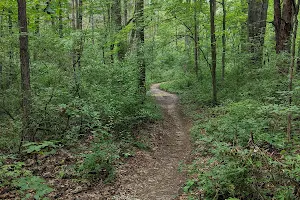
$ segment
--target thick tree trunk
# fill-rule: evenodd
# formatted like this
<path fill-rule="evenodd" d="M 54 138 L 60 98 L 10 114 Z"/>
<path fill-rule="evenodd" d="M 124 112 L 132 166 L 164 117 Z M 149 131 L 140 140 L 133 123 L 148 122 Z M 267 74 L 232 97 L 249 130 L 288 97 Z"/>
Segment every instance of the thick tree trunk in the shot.
<path fill-rule="evenodd" d="M 266 28 L 266 24 L 268 5 L 268 0 L 256 1 L 258 0 L 249 0 L 248 15 L 248 33 L 249 51 L 251 55 L 250 58 L 251 63 L 255 65 L 256 66 L 260 66 L 262 65 L 263 57 L 263 51 L 265 32 Z"/>
<path fill-rule="evenodd" d="M 274 23 L 275 27 L 276 45 L 276 52 L 279 53 L 283 51 L 291 52 L 290 51 L 290 39 L 293 27 L 293 1 L 291 0 L 283 0 L 283 6 L 281 10 L 281 7 L 280 0 L 274 0 Z"/>
<path fill-rule="evenodd" d="M 211 49 L 212 65 L 211 70 L 212 80 L 212 84 L 213 92 L 212 90 L 213 95 L 212 100 L 213 105 L 216 105 L 217 103 L 217 89 L 216 70 L 216 45 L 215 26 L 215 17 L 216 5 L 216 1 L 214 0 L 210 0 L 210 16 L 211 34 Z"/>
<path fill-rule="evenodd" d="M 291 42 L 290 44 L 291 35 L 293 27 L 293 4 L 294 0 L 283 0 L 283 5 L 281 9 L 281 1 L 279 0 L 274 0 L 274 24 L 275 28 L 276 48 L 276 53 L 279 54 L 285 52 L 290 53 L 291 48 L 290 50 Z M 288 67 L 288 60 L 284 60 L 277 63 L 277 65 L 279 73 L 284 74 L 282 75 L 287 75 L 289 70 Z"/>
<path fill-rule="evenodd" d="M 20 42 L 20 59 L 21 77 L 21 81 L 22 103 L 22 141 L 23 139 L 30 140 L 34 140 L 34 139 L 30 130 L 30 123 L 31 101 L 31 97 L 30 76 L 29 57 L 28 44 L 28 40 L 27 21 L 26 4 L 26 0 L 18 0 L 18 14 L 19 28 L 20 34 L 19 38 Z"/>
<path fill-rule="evenodd" d="M 122 28 L 122 19 L 121 4 L 121 0 L 114 0 L 114 2 L 112 8 L 112 16 L 114 24 L 113 25 L 113 33 L 115 34 L 121 30 Z M 119 60 L 123 60 L 125 56 L 124 42 L 122 41 L 115 41 L 117 42 L 118 54 L 118 58 Z"/>
<path fill-rule="evenodd" d="M 139 90 L 142 97 L 142 102 L 144 102 L 144 98 L 146 94 L 145 76 L 146 69 L 146 65 L 144 55 L 144 44 L 145 40 L 144 25 L 144 0 L 137 0 L 136 3 L 136 14 L 135 12 L 136 18 L 136 34 L 138 42 L 138 48 L 137 52 L 138 62 L 138 70 L 139 74 L 138 83 Z"/>

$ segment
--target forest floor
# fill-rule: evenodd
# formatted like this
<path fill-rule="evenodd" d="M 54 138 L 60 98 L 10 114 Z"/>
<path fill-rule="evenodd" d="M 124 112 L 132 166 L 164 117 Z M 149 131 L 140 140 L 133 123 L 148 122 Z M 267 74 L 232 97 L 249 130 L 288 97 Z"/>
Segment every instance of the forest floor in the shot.
<path fill-rule="evenodd" d="M 157 103 L 161 106 L 163 114 L 163 120 L 148 124 L 139 131 L 141 137 L 145 136 L 149 137 L 151 145 L 150 151 L 138 150 L 135 155 L 127 160 L 124 165 L 121 165 L 117 171 L 117 176 L 116 181 L 113 185 L 102 188 L 100 187 L 94 187 L 90 190 L 77 194 L 75 199 L 93 199 L 138 200 L 159 200 L 186 199 L 183 193 L 182 188 L 186 182 L 187 176 L 183 166 L 189 161 L 191 150 L 191 146 L 189 134 L 190 122 L 184 116 L 182 112 L 176 95 L 163 91 L 159 89 L 160 84 L 155 84 L 151 86 L 151 93 L 156 99 Z M 73 195 L 70 199 L 74 199 Z"/>
<path fill-rule="evenodd" d="M 69 152 L 65 150 L 59 150 L 55 156 L 44 158 L 37 167 L 33 169 L 32 164 L 26 164 L 31 170 L 35 170 L 37 174 L 44 178 L 54 191 L 49 194 L 50 199 L 91 200 L 91 199 L 126 200 L 156 200 L 187 199 L 182 189 L 186 182 L 187 176 L 185 165 L 190 161 L 191 145 L 189 134 L 191 123 L 183 114 L 179 104 L 177 95 L 166 92 L 159 89 L 160 84 L 155 84 L 151 86 L 151 93 L 155 98 L 158 105 L 162 107 L 163 119 L 152 123 L 148 123 L 136 130 L 135 135 L 142 138 L 146 138 L 150 150 L 145 150 L 137 149 L 135 153 L 131 157 L 124 159 L 122 164 L 117 167 L 115 181 L 109 184 L 105 184 L 100 181 L 93 183 L 83 183 L 72 178 L 72 175 L 65 174 L 61 176 L 59 171 L 64 167 L 68 172 L 68 166 L 73 163 L 77 162 L 77 158 Z M 0 199 L 18 199 L 18 195 L 11 191 L 7 193 L 0 190 Z"/>
<path fill-rule="evenodd" d="M 190 123 L 183 115 L 180 107 L 178 103 L 178 97 L 174 94 L 168 93 L 159 89 L 159 84 L 154 84 L 151 88 L 152 95 L 155 96 L 157 102 L 163 109 L 164 120 L 151 125 L 143 131 L 151 135 L 152 143 L 152 151 L 148 152 L 142 151 L 138 152 L 135 157 L 128 161 L 119 171 L 119 179 L 120 183 L 115 199 L 122 200 L 128 199 L 153 200 L 159 200 L 184 199 L 181 188 L 182 188 L 186 181 L 186 174 L 183 167 L 189 160 L 191 149 L 189 134 Z"/>

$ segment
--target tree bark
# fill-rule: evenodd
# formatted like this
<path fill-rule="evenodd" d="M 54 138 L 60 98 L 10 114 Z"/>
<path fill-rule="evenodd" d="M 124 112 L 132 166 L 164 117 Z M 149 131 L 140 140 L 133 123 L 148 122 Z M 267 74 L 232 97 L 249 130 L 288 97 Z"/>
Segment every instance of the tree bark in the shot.
<path fill-rule="evenodd" d="M 247 38 L 248 35 L 247 30 L 247 21 L 241 21 L 241 29 L 240 40 L 241 52 L 243 53 L 247 53 L 248 49 L 247 48 L 247 41 L 248 43 Z M 248 7 L 247 0 L 240 0 L 241 2 L 241 10 L 243 14 L 243 15 L 247 15 L 247 11 Z"/>
<path fill-rule="evenodd" d="M 114 24 L 113 25 L 113 33 L 115 34 L 122 30 L 122 19 L 121 4 L 121 0 L 114 0 L 112 8 L 112 16 Z M 124 42 L 122 41 L 116 41 L 118 50 L 117 55 L 119 60 L 123 60 L 125 56 Z"/>
<path fill-rule="evenodd" d="M 142 98 L 142 102 L 143 104 L 146 93 L 145 79 L 146 65 L 144 55 L 144 44 L 145 40 L 144 25 L 144 0 L 137 0 L 136 3 L 136 14 L 135 12 L 136 18 L 136 34 L 138 42 L 138 47 L 137 53 L 139 78 L 138 79 L 138 85 L 140 94 Z"/>
<path fill-rule="evenodd" d="M 27 21 L 26 4 L 26 0 L 18 0 L 18 12 L 19 30 L 20 34 L 19 38 L 20 44 L 20 59 L 21 77 L 21 81 L 22 103 L 22 141 L 25 140 L 34 140 L 34 139 L 30 130 L 30 126 L 31 126 L 30 122 L 31 102 L 31 97 L 30 76 L 29 57 L 28 44 L 28 40 Z"/>
<path fill-rule="evenodd" d="M 127 0 L 123 0 L 124 8 L 124 26 L 126 26 L 128 19 L 128 10 L 127 12 L 128 8 L 128 5 Z"/>
<path fill-rule="evenodd" d="M 74 31 L 76 28 L 76 6 L 75 1 L 78 1 L 76 0 L 72 0 L 72 27 Z"/>
<path fill-rule="evenodd" d="M 268 0 L 260 0 L 262 1 L 254 0 L 249 0 L 248 15 L 248 40 L 249 44 L 250 62 L 255 66 L 261 66 L 263 61 L 263 51 L 264 41 L 266 26 L 267 15 L 268 5 Z"/>
<path fill-rule="evenodd" d="M 73 50 L 73 68 L 75 87 L 75 94 L 79 96 L 80 84 L 80 76 L 81 60 L 81 56 L 83 49 L 83 37 L 82 33 L 83 25 L 83 1 L 81 0 L 73 0 L 73 7 L 74 13 L 72 13 L 72 17 L 74 17 L 76 18 L 72 20 L 77 23 L 74 23 L 73 26 L 74 30 L 78 31 L 81 33 L 79 41 L 78 39 L 75 40 Z"/>
<path fill-rule="evenodd" d="M 196 0 L 194 0 L 194 55 L 195 73 L 198 80 L 199 76 L 199 64 L 198 59 L 199 55 L 198 50 L 199 43 L 198 28 L 198 20 L 197 9 Z"/>
<path fill-rule="evenodd" d="M 222 81 L 224 81 L 225 77 L 225 70 L 226 54 L 226 9 L 225 0 L 222 0 L 222 5 L 223 15 L 222 19 L 223 17 L 222 24 Z"/>
<path fill-rule="evenodd" d="M 59 20 L 59 26 L 58 31 L 60 39 L 61 38 L 63 38 L 63 19 L 62 4 L 62 0 L 59 0 L 58 4 L 59 8 L 58 10 Z"/>
<path fill-rule="evenodd" d="M 298 26 L 298 16 L 299 10 L 300 0 L 298 0 L 298 1 L 297 5 L 295 5 L 294 20 L 294 24 L 292 41 L 291 58 L 290 70 L 289 79 L 289 85 L 288 89 L 290 93 L 289 94 L 289 98 L 288 102 L 289 106 L 292 106 L 292 102 L 293 82 L 294 77 L 295 59 L 295 54 L 297 34 Z M 292 126 L 292 114 L 290 111 L 288 114 L 287 120 L 288 118 L 287 129 L 287 138 L 289 142 L 291 140 Z M 295 0 L 291 0 L 293 1 Z M 295 2 L 293 3 L 295 4 Z"/>
<path fill-rule="evenodd" d="M 14 67 L 13 62 L 14 58 L 13 45 L 11 42 L 9 49 L 9 76 L 8 74 L 6 86 L 8 89 L 12 83 L 12 81 L 14 77 L 15 73 L 14 72 Z M 12 16 L 13 12 L 12 14 L 12 9 L 11 6 L 8 10 L 8 26 L 9 32 L 11 36 L 13 35 L 13 31 Z"/>
<path fill-rule="evenodd" d="M 95 35 L 94 37 L 95 33 L 94 35 L 95 29 L 95 24 L 94 15 L 93 4 L 92 7 L 89 9 L 91 9 L 90 20 L 92 32 L 92 43 L 94 46 L 95 42 Z"/>
<path fill-rule="evenodd" d="M 77 28 L 78 30 L 82 30 L 83 28 L 83 0 L 78 0 L 78 5 L 77 10 L 78 8 L 77 14 L 78 12 L 77 17 Z"/>
<path fill-rule="evenodd" d="M 283 0 L 283 5 L 281 8 L 281 1 L 279 0 L 274 0 L 274 23 L 275 29 L 276 49 L 276 53 L 279 54 L 285 52 L 290 53 L 291 48 L 290 50 L 291 42 L 290 44 L 291 35 L 293 27 L 293 4 L 294 0 Z M 288 60 L 283 60 L 285 61 L 280 61 L 277 65 L 279 73 L 284 74 L 282 75 L 287 75 L 289 70 L 288 67 Z"/>
<path fill-rule="evenodd" d="M 210 16 L 211 34 L 211 49 L 212 65 L 211 70 L 212 80 L 212 84 L 213 92 L 212 90 L 213 95 L 212 100 L 213 105 L 216 105 L 217 103 L 217 90 L 216 71 L 216 45 L 215 26 L 215 19 L 216 5 L 216 1 L 214 0 L 210 0 Z"/>

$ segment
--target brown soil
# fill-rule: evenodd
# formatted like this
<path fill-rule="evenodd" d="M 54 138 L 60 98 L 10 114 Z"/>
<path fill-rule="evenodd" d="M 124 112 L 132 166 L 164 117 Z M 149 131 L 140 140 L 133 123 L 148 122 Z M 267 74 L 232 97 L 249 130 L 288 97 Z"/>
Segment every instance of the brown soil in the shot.
<path fill-rule="evenodd" d="M 185 172 L 180 172 L 180 163 L 185 164 L 188 160 L 190 154 L 191 148 L 189 137 L 189 123 L 183 116 L 178 103 L 178 98 L 176 95 L 168 93 L 159 89 L 159 84 L 154 84 L 151 88 L 151 93 L 156 99 L 158 104 L 162 107 L 164 115 L 164 120 L 150 126 L 146 131 L 147 133 L 152 135 L 153 145 L 151 152 L 142 151 L 137 153 L 135 157 L 130 160 L 119 170 L 120 184 L 113 199 L 122 200 L 131 200 L 135 199 L 146 200 L 168 200 L 178 198 L 181 192 L 181 189 L 186 180 L 186 176 Z"/>

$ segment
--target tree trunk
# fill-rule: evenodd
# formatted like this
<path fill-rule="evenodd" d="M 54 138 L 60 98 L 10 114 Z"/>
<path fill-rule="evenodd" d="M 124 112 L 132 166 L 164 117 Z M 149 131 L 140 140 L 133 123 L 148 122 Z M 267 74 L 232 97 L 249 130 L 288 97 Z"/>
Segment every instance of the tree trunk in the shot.
<path fill-rule="evenodd" d="M 95 30 L 95 26 L 94 15 L 93 4 L 92 7 L 89 9 L 91 9 L 90 20 L 92 32 L 92 43 L 94 46 L 95 42 L 95 35 L 94 37 L 95 33 L 94 35 Z"/>
<path fill-rule="evenodd" d="M 75 1 L 78 1 L 76 0 L 72 0 L 72 27 L 74 31 L 76 28 L 76 6 Z"/>
<path fill-rule="evenodd" d="M 222 81 L 224 81 L 225 77 L 225 70 L 226 54 L 226 9 L 225 0 L 222 0 L 223 19 L 222 22 Z"/>
<path fill-rule="evenodd" d="M 114 2 L 112 8 L 112 16 L 114 24 L 113 25 L 113 33 L 115 34 L 119 32 L 122 28 L 122 19 L 121 4 L 121 0 L 114 0 Z M 118 52 L 117 52 L 119 61 L 120 60 L 123 60 L 125 56 L 124 42 L 122 41 L 115 41 L 117 44 Z"/>
<path fill-rule="evenodd" d="M 78 6 L 77 8 L 78 10 L 77 13 L 78 11 L 77 18 L 78 16 L 77 21 L 77 28 L 78 30 L 82 30 L 83 28 L 83 0 L 78 0 Z"/>
<path fill-rule="evenodd" d="M 210 16 L 211 34 L 211 49 L 212 65 L 211 70 L 212 80 L 213 96 L 212 101 L 213 105 L 216 105 L 217 103 L 217 90 L 216 71 L 216 45 L 215 26 L 215 18 L 216 4 L 215 0 L 210 0 Z"/>
<path fill-rule="evenodd" d="M 138 42 L 138 47 L 137 53 L 139 78 L 138 79 L 138 85 L 141 97 L 142 97 L 142 102 L 144 102 L 145 94 L 146 96 L 145 75 L 146 67 L 144 55 L 144 43 L 145 39 L 144 30 L 144 0 L 137 0 L 136 3 L 136 14 L 135 12 L 136 18 L 136 34 Z"/>
<path fill-rule="evenodd" d="M 59 28 L 58 30 L 60 39 L 61 38 L 63 38 L 63 18 L 62 7 L 62 3 L 61 1 L 63 0 L 59 0 L 58 4 L 59 8 L 58 10 L 59 20 Z"/>
<path fill-rule="evenodd" d="M 298 0 L 298 2 L 296 6 L 295 5 L 294 21 L 294 25 L 292 42 L 291 57 L 290 71 L 289 78 L 289 85 L 288 89 L 290 93 L 289 94 L 289 100 L 288 102 L 289 106 L 292 106 L 292 101 L 293 83 L 294 74 L 295 62 L 295 54 L 296 44 L 298 25 L 298 16 L 299 10 L 300 0 Z M 287 120 L 288 118 L 287 129 L 287 138 L 289 142 L 291 140 L 292 126 L 292 114 L 290 111 L 288 114 Z"/>
<path fill-rule="evenodd" d="M 30 122 L 31 102 L 31 97 L 30 76 L 29 57 L 28 44 L 28 40 L 27 21 L 26 4 L 26 0 L 18 0 L 18 14 L 19 28 L 20 34 L 19 38 L 20 44 L 20 59 L 21 77 L 21 81 L 22 103 L 22 111 L 23 109 L 22 116 L 22 141 L 25 139 L 34 140 L 32 133 L 30 130 L 30 126 L 31 126 Z"/>
<path fill-rule="evenodd" d="M 247 21 L 242 21 L 241 24 L 241 29 L 240 40 L 241 52 L 243 53 L 247 53 L 247 35 L 248 37 L 247 28 Z M 241 10 L 243 14 L 243 15 L 247 15 L 247 13 L 248 5 L 247 0 L 241 0 Z"/>
<path fill-rule="evenodd" d="M 290 53 L 290 40 L 293 27 L 293 2 L 295 1 L 289 0 L 283 0 L 283 5 L 281 9 L 281 4 L 280 0 L 274 0 L 274 24 L 275 28 L 276 48 L 276 53 L 279 54 L 283 52 L 287 52 Z M 287 75 L 288 73 L 288 60 L 280 61 L 280 63 L 277 63 L 278 70 L 280 74 Z"/>
<path fill-rule="evenodd" d="M 73 17 L 77 18 L 72 20 L 77 23 L 75 23 L 72 27 L 76 29 L 74 30 L 80 31 L 81 35 L 79 41 L 77 38 L 74 43 L 75 43 L 73 51 L 73 70 L 74 74 L 75 90 L 75 94 L 79 96 L 80 82 L 80 76 L 81 60 L 81 56 L 83 49 L 83 37 L 82 33 L 83 25 L 83 1 L 81 0 L 73 0 L 73 7 L 74 13 L 72 13 L 72 17 Z"/>
<path fill-rule="evenodd" d="M 35 7 L 35 9 L 37 13 L 36 13 L 34 22 L 35 28 L 34 32 L 36 39 L 37 37 L 37 40 L 40 35 L 40 13 L 39 15 L 40 9 L 40 5 L 38 1 Z M 34 49 L 33 54 L 33 59 L 35 62 L 38 58 L 39 48 L 35 48 L 37 49 Z"/>
<path fill-rule="evenodd" d="M 256 1 L 258 0 L 249 0 L 248 15 L 248 33 L 249 51 L 251 55 L 250 58 L 250 62 L 255 66 L 260 66 L 262 65 L 263 57 L 263 51 L 265 32 L 266 28 L 266 24 L 268 5 L 268 0 Z"/>
<path fill-rule="evenodd" d="M 194 0 L 194 55 L 195 73 L 198 80 L 199 76 L 199 66 L 198 59 L 199 55 L 198 50 L 198 44 L 199 40 L 198 31 L 198 18 L 197 11 L 196 0 Z"/>
<path fill-rule="evenodd" d="M 128 19 L 128 10 L 127 12 L 128 8 L 128 5 L 127 0 L 123 0 L 124 8 L 124 26 L 126 26 Z"/>
<path fill-rule="evenodd" d="M 13 63 L 14 57 L 13 46 L 12 41 L 9 48 L 9 74 L 7 78 L 7 82 L 6 85 L 8 89 L 12 83 L 12 81 L 14 78 L 14 67 Z M 8 11 L 8 26 L 9 32 L 12 37 L 13 33 L 13 29 L 12 18 L 12 14 L 13 14 L 11 9 L 13 8 L 9 8 Z"/>

